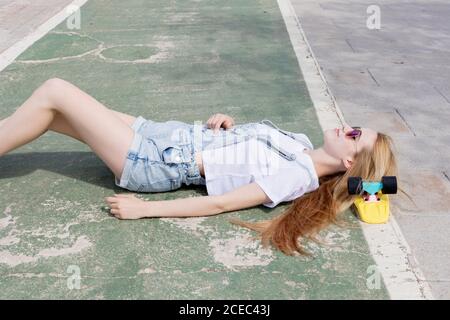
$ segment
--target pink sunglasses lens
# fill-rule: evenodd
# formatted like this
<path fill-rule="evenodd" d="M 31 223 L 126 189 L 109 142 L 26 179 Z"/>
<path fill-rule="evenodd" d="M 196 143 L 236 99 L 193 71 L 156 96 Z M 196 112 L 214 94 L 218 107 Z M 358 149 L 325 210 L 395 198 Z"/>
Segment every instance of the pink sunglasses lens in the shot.
<path fill-rule="evenodd" d="M 352 137 L 356 137 L 360 136 L 361 132 L 359 129 L 354 129 L 356 130 L 353 130 L 347 134 L 348 136 Z"/>

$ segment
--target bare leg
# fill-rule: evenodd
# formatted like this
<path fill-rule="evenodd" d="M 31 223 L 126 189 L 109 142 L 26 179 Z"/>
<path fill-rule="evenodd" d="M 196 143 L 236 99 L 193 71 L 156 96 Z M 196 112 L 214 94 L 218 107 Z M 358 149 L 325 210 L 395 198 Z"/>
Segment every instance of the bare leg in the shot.
<path fill-rule="evenodd" d="M 71 126 L 63 116 L 62 114 L 57 114 L 50 125 L 48 130 L 56 132 L 64 135 L 69 136 L 80 141 L 80 142 L 85 143 L 80 136 Z M 136 117 L 131 115 L 110 109 L 111 112 L 120 119 L 128 126 L 132 125 L 136 119 Z M 0 120 L 0 128 L 4 124 L 9 117 Z"/>
<path fill-rule="evenodd" d="M 121 177 L 126 155 L 134 134 L 132 129 L 116 115 L 107 108 L 90 96 L 68 82 L 58 79 L 51 79 L 38 88 L 29 99 L 0 125 L 0 156 L 5 154 L 35 139 L 47 131 L 53 123 L 55 131 L 59 128 L 62 133 L 66 133 L 87 144 L 106 164 L 112 170 L 116 177 Z M 61 126 L 62 122 L 67 124 Z"/>

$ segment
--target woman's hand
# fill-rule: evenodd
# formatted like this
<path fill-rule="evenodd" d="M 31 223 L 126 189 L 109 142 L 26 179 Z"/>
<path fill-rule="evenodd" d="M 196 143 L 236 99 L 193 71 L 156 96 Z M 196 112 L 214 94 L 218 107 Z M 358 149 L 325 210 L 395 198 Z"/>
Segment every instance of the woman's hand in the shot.
<path fill-rule="evenodd" d="M 226 129 L 228 129 L 234 126 L 234 119 L 227 115 L 218 113 L 213 115 L 208 119 L 207 123 L 207 127 L 213 129 L 215 133 L 218 132 L 220 127 L 222 126 Z"/>
<path fill-rule="evenodd" d="M 111 197 L 106 197 L 105 200 L 110 208 L 111 214 L 120 219 L 137 219 L 145 217 L 147 208 L 147 202 L 138 198 L 136 198 L 134 194 L 116 194 Z"/>

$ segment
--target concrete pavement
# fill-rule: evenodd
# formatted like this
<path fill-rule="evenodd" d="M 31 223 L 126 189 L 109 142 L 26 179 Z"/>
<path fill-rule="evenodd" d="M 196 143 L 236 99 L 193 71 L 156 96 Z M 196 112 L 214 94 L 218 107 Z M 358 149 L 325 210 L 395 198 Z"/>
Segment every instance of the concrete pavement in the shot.
<path fill-rule="evenodd" d="M 73 1 L 70 0 L 53 0 L 45 1 L 19 0 L 0 0 L 0 54 L 26 36 Z"/>
<path fill-rule="evenodd" d="M 394 138 L 398 153 L 401 186 L 414 200 L 417 206 L 401 195 L 393 196 L 393 211 L 405 238 L 412 250 L 411 262 L 416 260 L 436 299 L 450 299 L 450 179 L 450 131 L 448 127 L 450 119 L 450 11 L 448 1 L 405 1 L 383 0 L 377 1 L 291 0 L 293 6 L 309 42 L 332 92 L 347 121 L 351 124 L 367 126 L 389 134 Z M 372 30 L 365 25 L 370 13 L 366 13 L 369 5 L 379 5 L 381 16 L 381 28 Z"/>

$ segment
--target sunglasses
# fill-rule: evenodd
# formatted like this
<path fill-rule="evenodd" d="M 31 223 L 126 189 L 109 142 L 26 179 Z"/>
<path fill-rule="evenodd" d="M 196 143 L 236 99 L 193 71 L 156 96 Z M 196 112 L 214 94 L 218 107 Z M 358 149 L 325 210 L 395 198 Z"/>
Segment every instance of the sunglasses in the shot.
<path fill-rule="evenodd" d="M 357 140 L 361 135 L 362 133 L 361 127 L 357 126 L 353 127 L 352 126 L 352 130 L 348 132 L 347 132 L 344 134 L 348 137 L 351 137 L 355 143 L 355 154 L 357 154 L 358 153 Z"/>
<path fill-rule="evenodd" d="M 362 132 L 361 127 L 357 126 L 351 128 L 353 129 L 353 130 L 346 133 L 346 136 L 350 137 L 354 140 L 355 140 L 361 136 Z"/>

